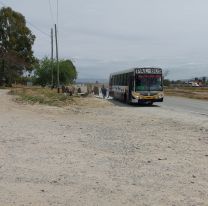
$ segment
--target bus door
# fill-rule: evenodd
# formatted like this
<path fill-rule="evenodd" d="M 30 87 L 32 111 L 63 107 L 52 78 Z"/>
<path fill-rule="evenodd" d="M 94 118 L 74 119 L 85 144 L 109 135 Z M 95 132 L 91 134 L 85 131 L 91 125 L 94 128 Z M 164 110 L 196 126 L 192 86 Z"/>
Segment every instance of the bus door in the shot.
<path fill-rule="evenodd" d="M 134 89 L 134 79 L 132 75 L 130 73 L 128 76 L 128 100 L 131 100 L 131 96 L 133 96 L 131 94 Z"/>

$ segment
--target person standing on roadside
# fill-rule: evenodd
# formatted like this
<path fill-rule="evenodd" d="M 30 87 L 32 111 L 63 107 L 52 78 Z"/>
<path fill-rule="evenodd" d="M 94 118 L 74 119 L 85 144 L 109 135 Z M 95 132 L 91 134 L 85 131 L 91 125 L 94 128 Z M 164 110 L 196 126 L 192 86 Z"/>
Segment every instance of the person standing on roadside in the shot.
<path fill-rule="evenodd" d="M 101 89 L 101 92 L 104 100 L 106 98 L 107 90 L 104 86 L 104 84 Z"/>

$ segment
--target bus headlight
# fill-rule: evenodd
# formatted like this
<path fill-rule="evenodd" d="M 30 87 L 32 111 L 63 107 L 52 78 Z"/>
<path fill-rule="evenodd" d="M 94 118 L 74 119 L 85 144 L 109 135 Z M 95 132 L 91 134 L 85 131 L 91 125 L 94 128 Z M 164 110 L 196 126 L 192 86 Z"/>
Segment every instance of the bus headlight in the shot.
<path fill-rule="evenodd" d="M 158 96 L 159 100 L 160 99 L 164 97 L 164 94 L 163 93 L 159 93 Z"/>
<path fill-rule="evenodd" d="M 139 93 L 135 92 L 133 92 L 132 95 L 135 99 L 140 99 L 141 98 Z"/>

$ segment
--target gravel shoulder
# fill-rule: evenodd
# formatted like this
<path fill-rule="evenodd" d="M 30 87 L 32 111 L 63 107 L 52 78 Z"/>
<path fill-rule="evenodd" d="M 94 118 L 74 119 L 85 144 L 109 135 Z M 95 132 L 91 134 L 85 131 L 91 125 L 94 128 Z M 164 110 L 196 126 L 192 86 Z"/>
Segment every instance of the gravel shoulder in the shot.
<path fill-rule="evenodd" d="M 60 205 L 64 206 L 73 205 L 136 205 L 185 206 L 195 205 L 204 206 L 208 205 L 208 118 L 204 116 L 197 116 L 193 114 L 183 113 L 157 106 L 149 107 L 141 107 L 129 106 L 116 102 L 93 98 L 85 100 L 88 104 L 64 108 L 52 107 L 40 105 L 25 105 L 12 102 L 12 96 L 7 95 L 5 90 L 0 90 L 0 170 L 1 174 L 0 181 L 0 205 L 36 205 L 34 206 Z"/>

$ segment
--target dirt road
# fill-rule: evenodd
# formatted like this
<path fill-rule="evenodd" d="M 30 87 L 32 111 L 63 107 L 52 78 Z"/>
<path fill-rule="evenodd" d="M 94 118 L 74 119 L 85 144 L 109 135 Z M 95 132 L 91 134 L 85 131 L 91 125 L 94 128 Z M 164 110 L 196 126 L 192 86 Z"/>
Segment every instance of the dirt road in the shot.
<path fill-rule="evenodd" d="M 131 205 L 188 206 L 193 205 L 204 206 L 208 205 L 208 117 L 168 110 L 159 106 L 151 107 L 132 107 L 121 104 L 95 98 L 95 104 L 80 107 L 74 106 L 66 109 L 37 105 L 21 105 L 12 101 L 5 91 L 0 91 L 0 205 L 6 206 L 15 205 L 55 206 L 82 205 Z M 98 101 L 104 101 L 102 106 L 96 106 Z"/>

